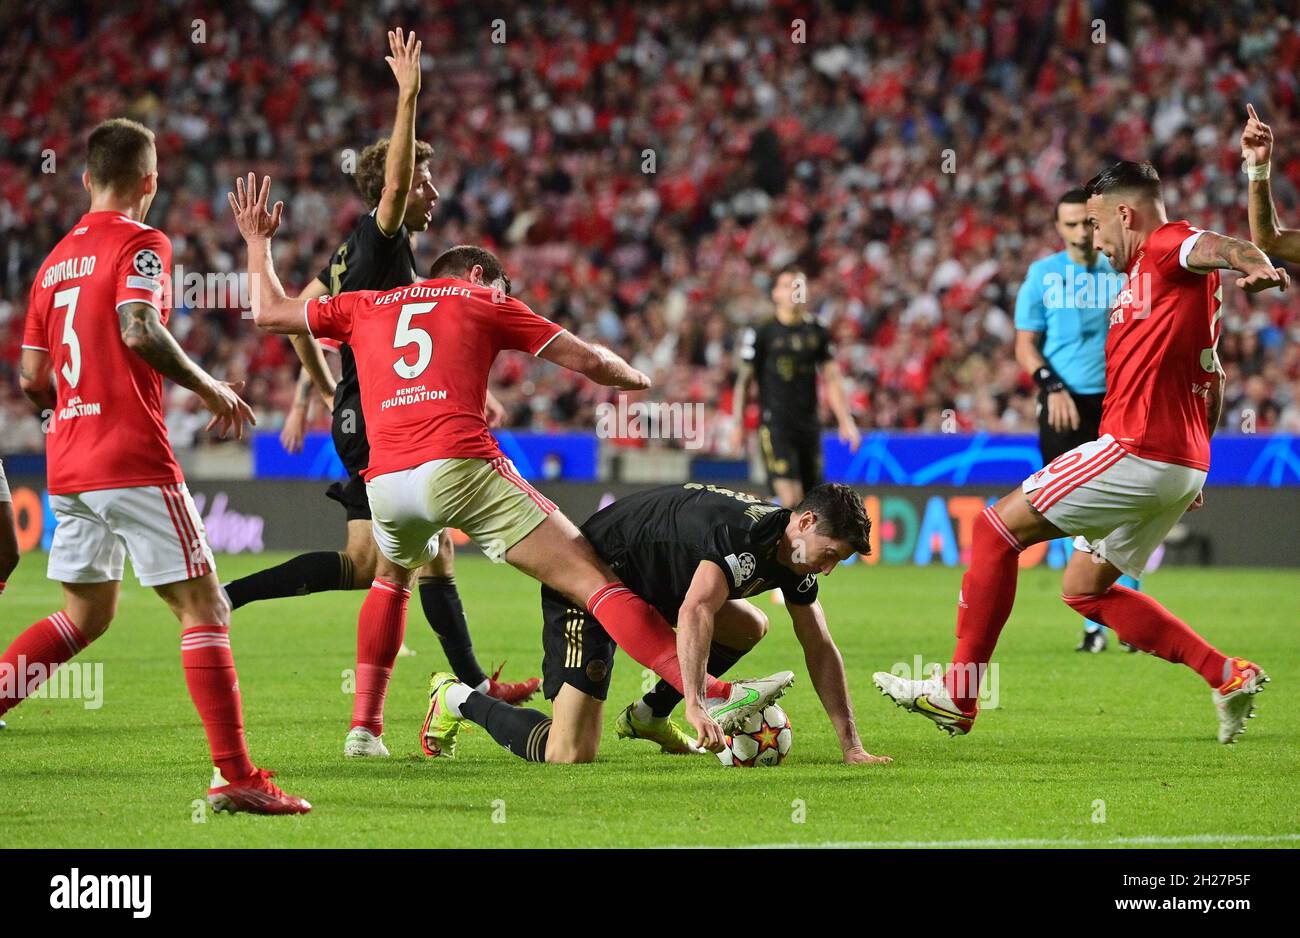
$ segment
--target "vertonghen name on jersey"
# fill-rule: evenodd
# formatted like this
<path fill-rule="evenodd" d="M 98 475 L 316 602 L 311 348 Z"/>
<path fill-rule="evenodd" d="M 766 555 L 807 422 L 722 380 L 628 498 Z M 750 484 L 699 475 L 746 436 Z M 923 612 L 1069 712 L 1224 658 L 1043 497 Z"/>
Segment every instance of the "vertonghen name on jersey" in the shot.
<path fill-rule="evenodd" d="M 468 288 L 451 286 L 429 287 L 416 285 L 374 298 L 375 305 L 383 305 L 402 302 L 413 299 L 434 299 L 455 296 L 468 297 L 472 294 Z"/>

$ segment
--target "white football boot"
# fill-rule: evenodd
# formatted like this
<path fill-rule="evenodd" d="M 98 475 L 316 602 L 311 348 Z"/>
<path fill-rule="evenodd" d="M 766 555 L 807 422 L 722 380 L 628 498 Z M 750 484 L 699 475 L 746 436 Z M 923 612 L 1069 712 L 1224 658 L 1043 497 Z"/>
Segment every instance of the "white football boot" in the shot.
<path fill-rule="evenodd" d="M 1224 744 L 1234 743 L 1246 729 L 1246 721 L 1254 716 L 1254 696 L 1262 691 L 1270 679 L 1257 664 L 1241 658 L 1229 658 L 1227 664 L 1227 678 L 1223 684 L 1212 691 L 1212 698 L 1219 720 L 1218 741 Z"/>
<path fill-rule="evenodd" d="M 900 677 L 889 672 L 876 672 L 873 676 L 873 682 L 883 695 L 893 700 L 897 706 L 919 713 L 933 721 L 938 727 L 953 736 L 968 734 L 973 726 L 975 715 L 964 713 L 953 700 L 944 686 L 942 668 L 936 667 L 928 679 L 909 679 Z"/>
<path fill-rule="evenodd" d="M 352 758 L 363 758 L 372 757 L 385 758 L 391 755 L 382 740 L 382 736 L 375 736 L 368 730 L 362 727 L 355 727 L 349 733 L 345 741 L 344 752 L 345 757 Z"/>
<path fill-rule="evenodd" d="M 731 694 L 727 699 L 709 698 L 705 700 L 706 711 L 722 728 L 725 734 L 732 734 L 752 715 L 760 711 L 783 695 L 793 683 L 794 676 L 792 671 L 781 671 L 764 678 L 735 681 L 731 682 Z"/>

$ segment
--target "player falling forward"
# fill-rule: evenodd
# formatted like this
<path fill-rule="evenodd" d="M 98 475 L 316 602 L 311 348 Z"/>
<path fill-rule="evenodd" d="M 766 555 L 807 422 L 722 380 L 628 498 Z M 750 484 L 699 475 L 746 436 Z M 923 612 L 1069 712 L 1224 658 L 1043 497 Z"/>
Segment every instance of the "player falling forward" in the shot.
<path fill-rule="evenodd" d="M 62 583 L 66 605 L 19 634 L 0 658 L 0 670 L 26 669 L 29 678 L 0 699 L 0 717 L 39 685 L 29 675 L 47 676 L 103 634 L 114 618 L 127 554 L 142 585 L 154 588 L 181 622 L 181 659 L 189 692 L 205 727 L 216 771 L 207 797 L 214 809 L 272 814 L 305 813 L 312 807 L 303 799 L 285 794 L 270 780 L 273 773 L 253 766 L 246 747 L 238 682 L 229 641 L 229 607 L 221 590 L 199 516 L 168 441 L 162 413 L 162 376 L 197 393 L 213 415 L 207 429 L 240 436 L 254 415 L 232 386 L 216 380 L 194 365 L 166 329 L 170 298 L 164 284 L 171 265 L 171 244 L 163 233 L 143 223 L 158 188 L 154 134 L 134 121 L 110 119 L 91 132 L 83 183 L 91 195 L 90 210 L 50 253 L 38 271 L 28 306 L 21 365 L 23 391 L 38 408 L 54 416 L 47 437 L 48 489 L 57 524 L 50 550 L 48 576 Z"/>
<path fill-rule="evenodd" d="M 783 509 L 746 494 L 697 483 L 654 488 L 618 499 L 582 524 L 582 533 L 625 585 L 677 626 L 687 697 L 697 693 L 706 671 L 723 675 L 767 634 L 768 617 L 744 598 L 780 587 L 815 688 L 835 729 L 846 763 L 887 763 L 892 759 L 866 753 L 857 732 L 842 658 L 830 634 L 819 602 L 817 574 L 828 575 L 854 552 L 869 553 L 870 524 L 861 499 L 844 485 L 820 485 L 810 490 L 796 510 Z M 559 763 L 591 762 L 596 758 L 602 727 L 602 711 L 612 674 L 615 643 L 590 611 L 543 586 L 542 596 L 545 696 L 555 701 L 554 720 L 539 711 L 505 705 L 473 690 L 446 673 L 434 673 L 430 685 L 430 703 L 421 735 L 426 755 L 452 755 L 463 719 L 484 726 L 498 743 L 526 760 Z M 684 695 L 664 680 L 655 689 L 625 709 L 616 723 L 618 737 L 648 739 L 672 754 L 704 752 L 669 717 Z"/>
<path fill-rule="evenodd" d="M 1114 630 L 1124 642 L 1197 671 L 1212 689 L 1222 744 L 1236 741 L 1253 711 L 1253 699 L 1268 679 L 1259 666 L 1243 658 L 1225 656 L 1153 598 L 1114 583 L 1121 574 L 1139 576 L 1151 554 L 1186 511 L 1201 507 L 1213 433 L 1222 408 L 1223 374 L 1216 355 L 1222 296 L 1218 269 L 1238 270 L 1237 286 L 1252 293 L 1289 284 L 1288 276 L 1252 244 L 1167 219 L 1158 176 L 1151 164 L 1126 161 L 1115 164 L 1089 181 L 1087 209 L 1098 246 L 1129 278 L 1112 311 L 1106 349 L 1106 393 L 1100 437 L 1061 456 L 987 510 L 976 520 L 971 560 L 958 597 L 957 642 L 948 674 L 917 681 L 878 671 L 874 682 L 897 704 L 924 715 L 952 734 L 966 734 L 975 722 L 980 682 L 1014 602 L 1020 551 L 1041 541 L 1074 534 L 1076 548 L 1063 573 L 1063 600 L 1077 612 Z"/>
<path fill-rule="evenodd" d="M 648 388 L 649 379 L 610 351 L 587 344 L 509 296 L 510 281 L 496 256 L 481 248 L 463 245 L 446 251 L 433 263 L 429 280 L 396 290 L 355 292 L 303 302 L 286 296 L 274 272 L 270 244 L 281 218 L 282 203 L 267 212 L 270 178 L 264 178 L 259 192 L 250 173 L 247 190 L 241 178 L 228 198 L 248 247 L 255 322 L 264 329 L 287 334 L 305 333 L 348 342 L 354 350 L 370 444 L 370 460 L 364 474 L 379 554 L 375 579 L 361 610 L 357 696 L 370 722 L 382 726 L 383 702 L 392 664 L 403 634 L 411 573 L 437 555 L 442 530 L 450 525 L 468 534 L 490 557 L 510 563 L 593 612 L 631 656 L 681 688 L 683 677 L 672 629 L 659 613 L 617 580 L 570 521 L 518 474 L 488 431 L 482 408 L 490 368 L 499 351 L 518 350 L 546 359 L 609 386 L 635 390 Z M 688 715 L 701 737 L 719 743 L 725 731 L 785 691 L 794 675 L 783 672 L 761 681 L 728 683 L 709 678 L 704 693 L 688 700 Z"/>
<path fill-rule="evenodd" d="M 398 95 L 392 136 L 365 149 L 359 157 L 355 180 L 371 211 L 361 217 L 350 234 L 299 299 L 364 289 L 387 290 L 416 282 L 413 237 L 428 228 L 438 196 L 430 174 L 433 147 L 416 139 L 415 120 L 421 81 L 420 69 L 421 43 L 400 29 L 388 32 L 389 55 L 386 60 L 397 81 Z M 322 355 L 321 346 L 311 335 L 293 336 L 294 346 L 304 365 L 296 399 L 306 405 L 313 381 L 332 408 L 334 446 L 348 473 L 347 482 L 333 484 L 326 494 L 346 509 L 347 543 L 344 551 L 313 551 L 226 584 L 233 609 L 255 601 L 341 589 L 367 589 L 374 578 L 376 555 L 369 506 L 361 474 L 368 462 L 369 447 L 352 349 L 345 343 L 338 347 L 342 369 L 336 386 Z M 465 612 L 454 580 L 453 547 L 447 535 L 438 556 L 418 576 L 420 605 L 456 675 L 492 695 L 515 703 L 528 699 L 539 687 L 537 678 L 515 683 L 498 681 L 500 670 L 489 677 L 475 657 Z M 378 738 L 383 727 L 367 723 L 362 698 L 357 698 L 358 708 L 343 750 L 347 757 L 386 757 L 389 753 Z M 367 640 L 359 635 L 359 657 Z"/>

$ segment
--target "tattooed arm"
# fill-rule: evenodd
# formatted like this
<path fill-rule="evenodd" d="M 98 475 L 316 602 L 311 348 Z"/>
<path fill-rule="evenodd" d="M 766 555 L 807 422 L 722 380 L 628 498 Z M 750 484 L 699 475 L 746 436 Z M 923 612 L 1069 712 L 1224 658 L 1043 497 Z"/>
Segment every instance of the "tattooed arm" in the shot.
<path fill-rule="evenodd" d="M 1252 239 L 1263 250 L 1285 261 L 1300 262 L 1300 230 L 1280 228 L 1273 199 L 1269 179 L 1250 180 L 1248 200 L 1249 221 Z"/>
<path fill-rule="evenodd" d="M 1255 244 L 1204 230 L 1199 236 L 1186 256 L 1186 266 L 1193 270 L 1231 269 L 1239 271 L 1243 276 L 1236 279 L 1236 285 L 1247 292 L 1254 293 L 1275 287 L 1285 291 L 1290 283 L 1285 269 L 1273 267 L 1267 256 Z"/>
<path fill-rule="evenodd" d="M 53 411 L 57 402 L 57 392 L 54 380 L 52 362 L 49 353 L 43 350 L 24 348 L 21 353 L 20 372 L 20 387 L 27 398 L 41 411 Z"/>
<path fill-rule="evenodd" d="M 1280 228 L 1271 190 L 1271 184 L 1267 175 L 1274 139 L 1271 127 L 1260 120 L 1252 105 L 1247 104 L 1248 120 L 1241 137 L 1242 156 L 1252 175 L 1248 183 L 1248 209 L 1251 238 L 1262 250 L 1287 261 L 1300 262 L 1300 230 Z M 1256 177 L 1257 167 L 1262 169 L 1263 177 Z"/>
<path fill-rule="evenodd" d="M 237 439 L 243 439 L 244 423 L 256 424 L 251 407 L 235 393 L 240 388 L 214 379 L 192 361 L 161 322 L 158 310 L 145 302 L 124 303 L 118 310 L 122 339 L 127 348 L 146 362 L 153 369 L 183 387 L 195 392 L 214 416 L 206 429 L 217 427 L 220 437 L 233 428 Z"/>

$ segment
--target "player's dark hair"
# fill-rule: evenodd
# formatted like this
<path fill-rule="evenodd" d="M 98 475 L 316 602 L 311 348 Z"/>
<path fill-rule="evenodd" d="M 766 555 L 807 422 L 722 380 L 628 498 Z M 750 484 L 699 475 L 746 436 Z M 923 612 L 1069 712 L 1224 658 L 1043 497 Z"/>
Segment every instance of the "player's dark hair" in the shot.
<path fill-rule="evenodd" d="M 1114 192 L 1123 192 L 1143 195 L 1157 200 L 1161 199 L 1160 181 L 1157 171 L 1149 161 L 1138 162 L 1125 160 L 1116 163 L 1095 176 L 1085 184 L 1084 189 L 1089 197 L 1105 195 Z"/>
<path fill-rule="evenodd" d="M 356 186 L 369 208 L 376 208 L 380 201 L 385 183 L 385 168 L 389 145 L 389 138 L 383 138 L 364 148 L 358 159 L 354 179 Z M 433 158 L 434 152 L 432 145 L 424 141 L 417 140 L 415 144 L 415 166 L 428 162 Z"/>
<path fill-rule="evenodd" d="M 92 182 L 98 187 L 107 188 L 124 194 L 153 168 L 150 164 L 150 156 L 154 148 L 154 133 L 142 124 L 129 119 L 117 118 L 104 121 L 96 126 L 89 136 L 87 146 L 87 172 Z"/>
<path fill-rule="evenodd" d="M 506 295 L 510 293 L 511 283 L 502 263 L 490 250 L 474 245 L 458 245 L 445 251 L 434 260 L 429 275 L 430 279 L 445 277 L 464 277 L 476 265 L 482 267 L 484 283 L 491 284 L 497 280 L 502 280 Z"/>
<path fill-rule="evenodd" d="M 848 485 L 837 483 L 823 483 L 810 489 L 795 509 L 796 512 L 811 511 L 817 515 L 818 521 L 815 531 L 824 536 L 848 542 L 856 553 L 867 555 L 871 553 L 870 543 L 871 521 L 867 514 L 863 500 Z"/>
<path fill-rule="evenodd" d="M 1082 187 L 1075 187 L 1065 192 L 1058 201 L 1056 207 L 1056 214 L 1059 219 L 1059 210 L 1062 205 L 1072 204 L 1085 205 L 1089 196 L 1088 192 Z"/>

